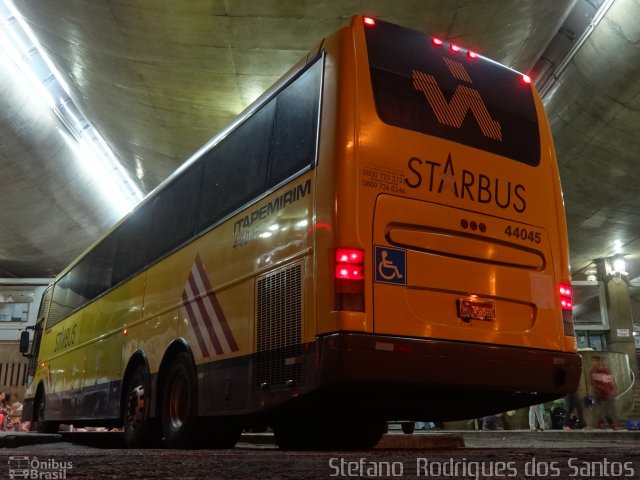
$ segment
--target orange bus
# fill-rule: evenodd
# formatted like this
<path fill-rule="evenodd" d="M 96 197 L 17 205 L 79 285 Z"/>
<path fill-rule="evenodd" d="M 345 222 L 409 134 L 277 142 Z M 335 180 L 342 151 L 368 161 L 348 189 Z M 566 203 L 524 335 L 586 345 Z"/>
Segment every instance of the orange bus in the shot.
<path fill-rule="evenodd" d="M 456 45 L 393 24 L 356 16 L 350 24 L 325 39 L 228 127 L 199 150 L 122 221 L 60 274 L 44 297 L 30 355 L 34 358 L 24 413 L 46 431 L 63 424 L 123 426 L 128 446 L 137 447 L 161 441 L 175 449 L 196 444 L 230 448 L 245 428 L 270 424 L 281 448 L 367 448 L 378 442 L 388 419 L 461 419 L 486 415 L 553 399 L 575 390 L 581 369 L 573 328 L 567 238 L 560 182 L 550 132 L 541 101 L 526 76 Z"/>

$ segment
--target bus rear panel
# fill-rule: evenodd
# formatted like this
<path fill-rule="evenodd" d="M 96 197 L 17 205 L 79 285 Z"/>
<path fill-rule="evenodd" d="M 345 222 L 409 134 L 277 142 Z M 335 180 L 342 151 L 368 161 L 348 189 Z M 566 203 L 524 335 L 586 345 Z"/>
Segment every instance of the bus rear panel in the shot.
<path fill-rule="evenodd" d="M 325 322 L 319 314 L 319 355 L 319 384 L 346 387 L 353 394 L 360 392 L 360 407 L 394 418 L 466 418 L 504 411 L 558 397 L 575 390 L 582 365 L 576 351 L 569 306 L 570 290 L 566 230 L 559 177 L 548 124 L 538 95 L 522 74 L 447 42 L 379 20 L 366 25 L 358 17 L 352 22 L 356 83 L 340 86 L 355 91 L 356 104 L 338 106 L 348 116 L 354 108 L 354 150 L 336 165 L 337 213 L 334 239 L 336 278 L 334 310 Z M 353 299 L 344 307 L 344 292 L 357 292 L 361 282 L 362 310 Z M 350 189 L 338 187 L 344 177 L 354 181 Z M 353 262 L 340 254 L 355 251 Z"/>

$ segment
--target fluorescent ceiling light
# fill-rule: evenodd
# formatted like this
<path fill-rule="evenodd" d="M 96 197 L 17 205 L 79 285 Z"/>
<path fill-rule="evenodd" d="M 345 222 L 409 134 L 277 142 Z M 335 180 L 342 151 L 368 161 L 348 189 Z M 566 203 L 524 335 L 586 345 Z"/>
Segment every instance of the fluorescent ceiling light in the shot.
<path fill-rule="evenodd" d="M 88 153 L 92 156 L 88 163 L 99 162 L 101 168 L 88 168 L 98 185 L 108 185 L 112 188 L 109 197 L 116 208 L 123 214 L 128 212 L 143 198 L 143 194 L 127 173 L 99 133 L 82 113 L 77 104 L 72 97 L 69 88 L 27 24 L 10 0 L 0 0 L 0 45 L 3 51 L 27 78 L 31 84 L 62 123 L 77 145 L 73 152 L 84 152 L 84 159 Z"/>

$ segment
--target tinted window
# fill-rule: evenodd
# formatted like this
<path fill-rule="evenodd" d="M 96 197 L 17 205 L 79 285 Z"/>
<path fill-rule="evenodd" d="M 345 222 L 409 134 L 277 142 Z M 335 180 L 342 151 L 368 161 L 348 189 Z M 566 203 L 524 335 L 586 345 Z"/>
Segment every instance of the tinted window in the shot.
<path fill-rule="evenodd" d="M 266 190 L 269 151 L 275 106 L 271 101 L 256 112 L 206 155 L 204 162 L 204 181 L 202 189 L 201 206 L 199 221 L 200 228 L 205 228 L 236 209 Z"/>
<path fill-rule="evenodd" d="M 111 284 L 116 244 L 117 239 L 113 234 L 105 239 L 92 250 L 80 263 L 88 265 L 88 277 L 85 289 L 86 289 L 85 296 L 89 299 L 93 299 L 110 288 Z"/>
<path fill-rule="evenodd" d="M 464 52 L 453 53 L 447 46 L 436 46 L 422 33 L 377 20 L 375 27 L 365 29 L 375 104 L 379 116 L 385 123 L 447 139 L 513 159 L 534 166 L 539 163 L 540 151 L 537 117 L 531 86 L 523 83 L 520 74 L 501 65 L 484 58 L 469 59 Z"/>
<path fill-rule="evenodd" d="M 145 268 L 161 256 L 194 236 L 197 229 L 202 230 L 265 192 L 269 188 L 315 162 L 322 69 L 321 58 L 299 77 L 253 114 L 202 158 L 164 188 L 152 199 L 132 213 L 119 228 L 101 242 L 55 285 L 50 310 L 48 326 L 55 324 L 77 308 Z"/>
<path fill-rule="evenodd" d="M 276 116 L 272 147 L 270 178 L 270 184 L 274 185 L 314 162 L 315 157 L 322 65 L 321 59 L 305 72 L 283 91 L 278 94 L 276 104 Z"/>
<path fill-rule="evenodd" d="M 152 220 L 154 201 L 147 203 L 133 213 L 119 228 L 116 233 L 117 240 L 112 279 L 112 285 L 116 285 L 121 281 L 135 273 L 145 266 L 147 261 L 147 247 Z"/>
<path fill-rule="evenodd" d="M 156 200 L 149 247 L 149 260 L 153 261 L 163 254 L 169 251 L 194 235 L 200 186 L 202 179 L 201 172 L 202 168 L 201 164 L 195 164 L 187 171 L 181 175 L 160 192 Z"/>
<path fill-rule="evenodd" d="M 43 301 L 40 315 L 49 308 L 47 327 L 56 324 L 74 311 L 110 288 L 115 246 L 115 238 L 111 235 L 93 249 L 64 276 L 55 285 L 53 289 L 53 300 L 48 308 Z M 47 296 L 51 298 L 51 290 L 47 290 Z"/>
<path fill-rule="evenodd" d="M 47 288 L 43 296 L 41 302 L 38 312 L 38 318 L 37 316 L 38 321 L 43 318 L 47 316 L 49 311 L 51 298 L 52 298 L 53 287 L 52 285 Z"/>
<path fill-rule="evenodd" d="M 76 292 L 71 289 L 72 285 L 77 288 L 78 282 L 71 278 L 74 271 L 70 271 L 57 282 L 54 287 L 52 300 L 47 323 L 47 328 L 58 323 L 72 313 L 77 307 L 83 303 L 84 299 L 80 298 Z"/>

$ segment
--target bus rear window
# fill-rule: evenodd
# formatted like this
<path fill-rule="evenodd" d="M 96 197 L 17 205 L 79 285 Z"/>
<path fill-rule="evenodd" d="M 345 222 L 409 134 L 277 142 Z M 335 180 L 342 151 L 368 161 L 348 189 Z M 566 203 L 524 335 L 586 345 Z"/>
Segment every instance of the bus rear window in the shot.
<path fill-rule="evenodd" d="M 446 42 L 439 43 L 421 33 L 376 19 L 375 26 L 365 26 L 365 31 L 375 105 L 380 119 L 387 124 L 443 138 L 509 158 L 531 166 L 538 166 L 540 154 L 539 129 L 531 85 L 524 82 L 521 74 L 486 58 L 469 56 L 466 50 L 453 48 Z"/>

